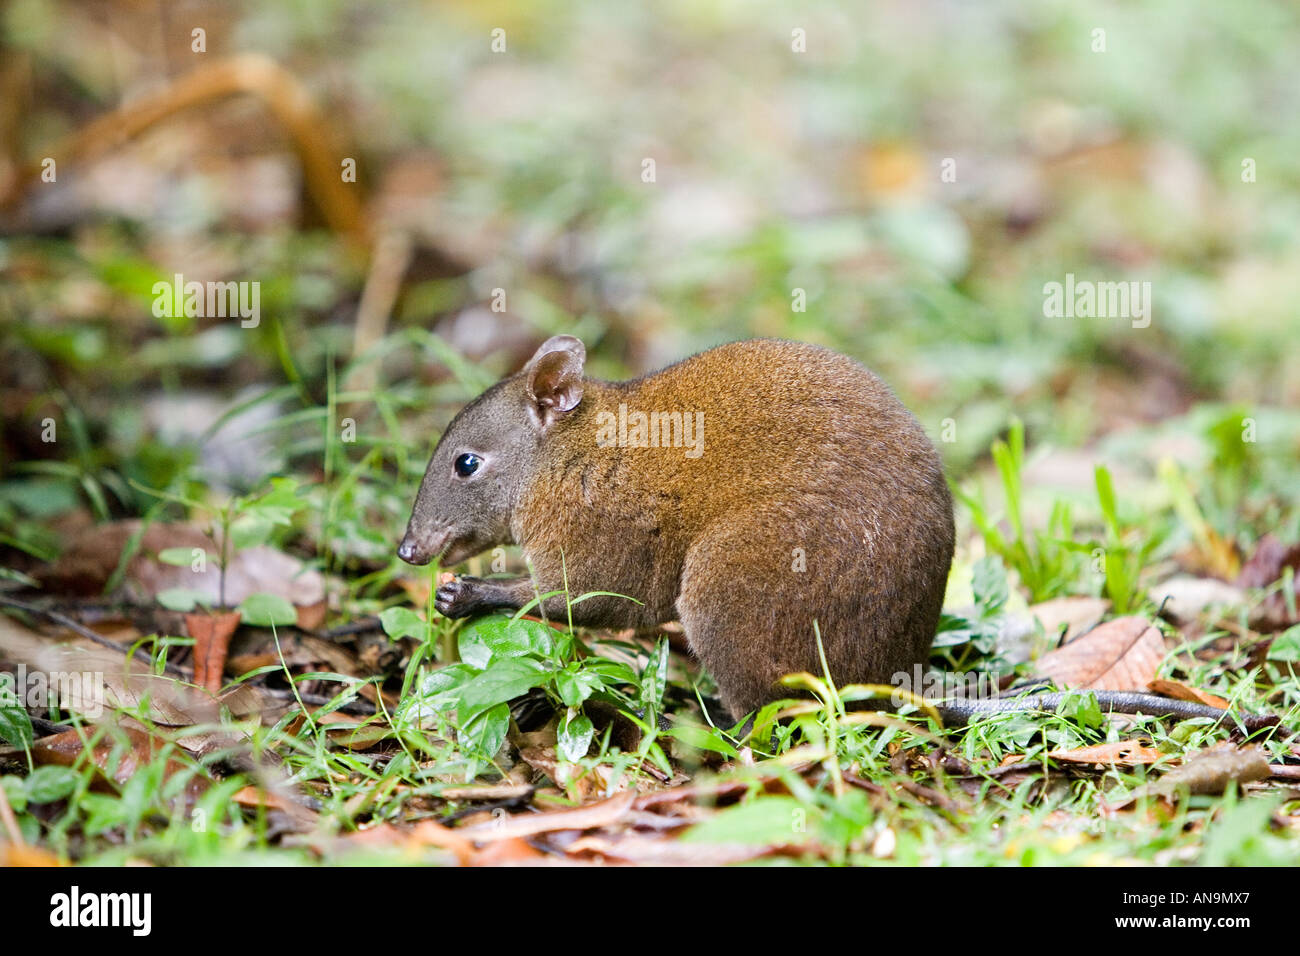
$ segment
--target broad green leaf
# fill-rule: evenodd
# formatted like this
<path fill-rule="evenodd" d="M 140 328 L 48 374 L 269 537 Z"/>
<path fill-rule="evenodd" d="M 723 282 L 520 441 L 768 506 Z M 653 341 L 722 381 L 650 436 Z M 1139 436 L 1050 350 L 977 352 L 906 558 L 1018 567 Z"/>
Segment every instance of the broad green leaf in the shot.
<path fill-rule="evenodd" d="M 0 776 L 0 785 L 4 790 L 11 808 L 18 813 L 22 814 L 26 810 L 27 798 L 24 778 L 14 775 Z"/>
<path fill-rule="evenodd" d="M 539 664 L 526 658 L 510 658 L 495 663 L 489 668 L 469 681 L 459 689 L 460 710 L 472 713 L 512 700 L 545 681 L 548 675 Z"/>
<path fill-rule="evenodd" d="M 1005 604 L 1008 598 L 1008 588 L 1005 569 L 1002 564 L 995 556 L 987 555 L 975 563 L 972 572 L 972 592 L 976 602 L 985 614 L 995 612 Z"/>
<path fill-rule="evenodd" d="M 641 676 L 640 687 L 640 700 L 643 705 L 657 711 L 661 708 L 663 694 L 667 684 L 667 669 L 669 657 L 667 637 L 661 637 Z"/>
<path fill-rule="evenodd" d="M 24 707 L 10 696 L 13 688 L 11 675 L 0 675 L 0 737 L 13 747 L 26 749 L 33 743 L 33 731 L 30 719 Z M 3 678 L 10 678 L 8 683 Z"/>
<path fill-rule="evenodd" d="M 255 593 L 246 598 L 239 606 L 243 622 L 254 626 L 277 627 L 293 625 L 297 620 L 297 613 L 293 604 L 281 596 L 262 593 Z"/>
<path fill-rule="evenodd" d="M 409 608 L 397 606 L 385 609 L 379 616 L 381 625 L 390 639 L 397 640 L 406 637 L 422 640 L 426 633 L 426 623 L 416 612 Z"/>
<path fill-rule="evenodd" d="M 699 750 L 707 750 L 731 757 L 737 756 L 737 749 L 721 736 L 719 731 L 711 727 L 701 725 L 681 723 L 675 724 L 665 732 L 667 736 L 680 741 L 687 746 Z"/>
<path fill-rule="evenodd" d="M 531 654 L 541 657 L 551 657 L 555 644 L 552 629 L 547 625 L 537 621 L 515 620 L 501 615 L 494 615 L 476 621 L 462 629 L 457 640 L 461 659 L 475 667 L 486 668 L 492 661 Z"/>
<path fill-rule="evenodd" d="M 1267 656 L 1271 660 L 1293 662 L 1300 661 L 1300 625 L 1296 625 L 1276 636 L 1270 645 Z"/>
<path fill-rule="evenodd" d="M 809 841 L 814 822 L 820 820 L 821 813 L 815 808 L 808 808 L 792 797 L 772 796 L 756 798 L 721 812 L 688 830 L 680 839 L 689 842 L 755 845 L 798 844 Z"/>
<path fill-rule="evenodd" d="M 161 591 L 157 595 L 158 602 L 164 607 L 170 610 L 182 612 L 193 611 L 197 605 L 209 603 L 209 598 L 205 593 L 187 588 L 174 588 Z"/>
<path fill-rule="evenodd" d="M 183 567 L 192 567 L 196 557 L 201 555 L 204 562 L 215 561 L 214 557 L 203 549 L 187 547 L 175 547 L 162 550 L 158 555 L 158 560 L 166 564 Z M 196 550 L 200 555 L 195 555 Z"/>
<path fill-rule="evenodd" d="M 462 740 L 467 741 L 485 757 L 490 758 L 495 755 L 504 741 L 509 727 L 510 713 L 508 704 L 503 702 L 474 715 L 463 724 L 459 731 Z"/>
<path fill-rule="evenodd" d="M 417 689 L 403 700 L 398 715 L 422 722 L 429 718 L 442 715 L 455 708 L 457 699 L 456 690 L 460 685 L 477 676 L 477 670 L 460 663 L 433 670 L 422 678 Z"/>
<path fill-rule="evenodd" d="M 556 753 L 562 760 L 573 762 L 586 755 L 594 735 L 594 728 L 590 719 L 580 712 L 566 712 L 557 730 L 557 738 Z"/>
<path fill-rule="evenodd" d="M 66 797 L 75 790 L 78 782 L 78 775 L 69 768 L 58 766 L 42 766 L 33 771 L 26 779 L 26 791 L 28 800 L 33 803 L 49 803 Z"/>
<path fill-rule="evenodd" d="M 580 664 L 571 664 L 567 669 L 555 673 L 555 688 L 562 702 L 568 707 L 578 707 L 597 690 L 603 689 L 604 683 L 597 674 Z"/>
<path fill-rule="evenodd" d="M 268 543 L 275 525 L 267 516 L 260 514 L 244 514 L 234 520 L 230 525 L 231 544 L 235 550 L 240 550 L 259 546 Z"/>

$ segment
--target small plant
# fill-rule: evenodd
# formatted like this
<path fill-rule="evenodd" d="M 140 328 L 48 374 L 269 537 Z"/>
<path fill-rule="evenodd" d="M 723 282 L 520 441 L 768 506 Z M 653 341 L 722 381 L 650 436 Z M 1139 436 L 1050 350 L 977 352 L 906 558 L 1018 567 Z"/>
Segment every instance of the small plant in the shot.
<path fill-rule="evenodd" d="M 416 678 L 417 667 L 433 645 L 427 624 L 408 608 L 389 608 L 380 618 L 390 637 L 421 637 L 423 654 L 414 655 L 397 721 L 450 727 L 460 745 L 477 760 L 490 761 L 504 742 L 511 718 L 509 702 L 533 690 L 540 690 L 561 714 L 557 730 L 557 756 L 572 763 L 587 755 L 595 734 L 595 727 L 583 708 L 590 699 L 614 705 L 653 735 L 666 684 L 668 649 L 666 638 L 660 641 L 640 673 L 627 664 L 589 653 L 571 628 L 562 630 L 540 621 L 525 619 L 526 607 L 513 616 L 492 615 L 474 620 L 460 629 L 456 638 L 459 660 Z M 668 761 L 657 744 L 649 749 L 648 756 L 668 771 Z"/>
<path fill-rule="evenodd" d="M 1045 530 L 1029 532 L 1026 528 L 1022 511 L 1022 475 L 1024 464 L 1024 425 L 1018 418 L 1013 417 L 1006 441 L 997 439 L 991 447 L 991 454 L 1001 480 L 1010 535 L 1003 530 L 998 520 L 990 517 L 981 501 L 959 489 L 954 489 L 959 499 L 967 505 L 987 548 L 1001 557 L 1008 567 L 1015 569 L 1034 602 L 1062 594 L 1077 577 L 1081 562 L 1069 543 L 1074 531 L 1069 506 L 1059 501 L 1054 504 Z"/>
<path fill-rule="evenodd" d="M 1142 593 L 1139 586 L 1139 577 L 1149 555 L 1160 539 L 1151 531 L 1137 535 L 1141 545 L 1127 545 L 1125 530 L 1120 523 L 1118 507 L 1111 475 L 1105 466 L 1096 466 L 1095 481 L 1099 502 L 1106 528 L 1106 541 L 1095 544 L 1093 550 L 1098 560 L 1098 569 L 1104 576 L 1104 589 L 1117 614 L 1129 614 L 1140 604 Z"/>
<path fill-rule="evenodd" d="M 997 638 L 1001 629 L 1004 608 L 1009 596 L 1005 567 L 997 556 L 987 555 L 975 563 L 972 573 L 972 590 L 974 606 L 970 614 L 943 613 L 941 617 L 931 652 L 953 671 L 964 671 L 976 666 L 987 669 L 999 670 L 995 657 Z"/>
<path fill-rule="evenodd" d="M 219 568 L 218 594 L 215 603 L 206 592 L 188 588 L 167 589 L 158 594 L 159 603 L 171 610 L 191 612 L 201 607 L 211 610 L 226 609 L 226 574 L 236 551 L 268 543 L 276 528 L 290 526 L 293 517 L 306 505 L 299 495 L 297 480 L 277 477 L 271 481 L 272 489 L 258 496 L 235 496 L 219 509 L 170 493 L 152 492 L 160 497 L 214 516 L 207 532 L 217 547 L 216 555 L 190 547 L 165 548 L 157 557 L 164 563 L 201 571 L 210 560 Z M 297 622 L 296 610 L 288 600 L 276 595 L 257 593 L 247 596 L 235 609 L 245 623 L 262 626 L 284 626 Z"/>

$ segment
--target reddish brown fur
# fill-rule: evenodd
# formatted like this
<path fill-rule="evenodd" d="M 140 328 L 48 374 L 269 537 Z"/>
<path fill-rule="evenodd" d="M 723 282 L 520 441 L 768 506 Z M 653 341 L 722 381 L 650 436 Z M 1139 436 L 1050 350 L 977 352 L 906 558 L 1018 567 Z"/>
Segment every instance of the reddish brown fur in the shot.
<path fill-rule="evenodd" d="M 768 701 L 781 674 L 820 670 L 813 626 L 818 625 L 833 679 L 840 683 L 881 682 L 925 659 L 939 616 L 953 545 L 952 505 L 938 456 L 919 425 L 883 383 L 859 364 L 824 348 L 782 341 L 750 341 L 723 346 L 637 381 L 614 384 L 587 381 L 582 402 L 542 446 L 535 477 L 514 511 L 513 532 L 543 581 L 563 581 L 559 555 L 564 554 L 570 592 L 611 591 L 638 597 L 645 608 L 607 597 L 581 615 L 595 625 L 649 625 L 680 618 L 689 643 L 716 681 L 732 714 L 742 714 Z M 616 411 L 622 402 L 631 410 L 704 412 L 704 454 L 692 461 L 679 449 L 596 447 L 597 411 Z M 798 547 L 805 551 L 806 571 L 794 571 Z"/>

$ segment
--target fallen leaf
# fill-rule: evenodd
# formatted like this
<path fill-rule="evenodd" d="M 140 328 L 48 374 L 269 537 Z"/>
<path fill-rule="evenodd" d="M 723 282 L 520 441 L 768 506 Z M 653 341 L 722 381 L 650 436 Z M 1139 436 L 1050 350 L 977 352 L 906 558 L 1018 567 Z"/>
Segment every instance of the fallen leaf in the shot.
<path fill-rule="evenodd" d="M 143 707 L 153 723 L 169 726 L 188 726 L 218 722 L 222 706 L 238 717 L 264 713 L 274 708 L 270 702 L 252 686 L 240 685 L 217 699 L 188 683 L 152 673 L 142 661 L 129 659 L 82 638 L 58 640 L 32 630 L 7 615 L 0 615 L 0 650 L 9 660 L 43 672 L 73 675 L 77 678 L 60 684 L 60 703 L 65 709 L 95 717 L 105 709 L 120 708 L 134 712 Z"/>
<path fill-rule="evenodd" d="M 502 784 L 455 786 L 445 788 L 437 794 L 445 800 L 482 801 L 497 801 L 522 799 L 532 795 L 536 788 L 529 784 L 502 783 Z"/>
<path fill-rule="evenodd" d="M 1137 741 L 1129 740 L 1067 750 L 1056 750 L 1049 752 L 1048 756 L 1057 760 L 1071 763 L 1124 765 L 1129 766 L 1154 763 L 1166 755 Z"/>
<path fill-rule="evenodd" d="M 1231 705 L 1229 701 L 1215 694 L 1195 688 L 1181 682 L 1165 679 L 1155 679 L 1148 684 L 1148 688 L 1154 693 L 1161 694 L 1178 699 L 1196 702 L 1223 709 L 1229 709 Z"/>
<path fill-rule="evenodd" d="M 1127 691 L 1142 690 L 1156 677 L 1156 672 L 1165 655 L 1164 639 L 1158 630 L 1142 617 L 1131 616 L 1114 619 L 1097 627 L 1073 641 L 1040 657 L 1035 666 L 1038 674 L 1050 678 L 1060 688 Z"/>
<path fill-rule="evenodd" d="M 188 633 L 194 640 L 194 683 L 214 695 L 219 693 L 224 682 L 223 677 L 226 660 L 231 638 L 240 623 L 240 612 L 192 613 L 184 616 Z"/>
<path fill-rule="evenodd" d="M 1260 748 L 1250 746 L 1239 749 L 1228 742 L 1198 752 L 1180 766 L 1163 775 L 1155 786 L 1160 792 L 1168 793 L 1185 788 L 1193 795 L 1218 795 L 1224 793 L 1231 781 L 1239 784 L 1267 779 L 1273 772 Z"/>
<path fill-rule="evenodd" d="M 92 760 L 104 779 L 110 779 L 121 786 L 144 766 L 152 762 L 168 743 L 138 728 L 120 726 L 112 728 L 70 730 L 35 741 L 32 746 L 32 759 L 41 765 L 75 766 L 85 753 L 85 740 L 100 736 L 92 751 Z M 164 770 L 165 778 L 180 773 L 190 773 L 186 786 L 186 797 L 192 801 L 208 789 L 209 782 L 202 772 L 169 755 Z"/>
<path fill-rule="evenodd" d="M 1162 609 L 1162 614 L 1177 622 L 1190 622 L 1208 609 L 1215 606 L 1238 607 L 1247 604 L 1247 596 L 1243 589 L 1214 578 L 1178 575 L 1152 588 L 1149 595 L 1151 601 Z"/>
<path fill-rule="evenodd" d="M 43 849 L 27 845 L 19 845 L 0 842 L 0 867 L 62 867 L 70 865 L 65 861 Z"/>
<path fill-rule="evenodd" d="M 137 603 L 151 603 L 161 591 L 179 588 L 200 592 L 214 605 L 221 597 L 221 568 L 213 558 L 219 551 L 211 537 L 195 526 L 183 523 L 153 523 L 143 530 L 141 520 L 104 523 L 79 536 L 58 560 L 34 573 L 48 591 L 89 595 L 101 593 L 116 569 L 124 550 L 138 533 L 138 548 L 128 564 L 122 586 L 130 598 Z M 227 606 L 234 607 L 253 593 L 267 593 L 282 597 L 299 607 L 310 607 L 325 600 L 323 575 L 301 561 L 270 546 L 260 545 L 233 552 L 226 571 L 224 596 Z M 160 552 L 175 548 L 202 551 L 207 555 L 201 570 L 168 564 L 158 559 Z"/>
<path fill-rule="evenodd" d="M 1063 643 L 1071 641 L 1098 624 L 1110 606 L 1110 601 L 1103 598 L 1079 596 L 1066 596 L 1038 603 L 1029 608 L 1029 612 L 1040 621 L 1046 634 L 1057 636 L 1064 627 Z"/>
<path fill-rule="evenodd" d="M 470 858 L 469 866 L 487 866 L 524 863 L 545 858 L 546 854 L 535 848 L 522 838 L 514 837 L 490 844 Z"/>
<path fill-rule="evenodd" d="M 1260 538 L 1253 553 L 1235 580 L 1240 587 L 1254 589 L 1268 588 L 1283 577 L 1284 571 L 1288 567 L 1296 571 L 1295 594 L 1300 598 L 1300 544 L 1285 545 L 1271 533 Z M 1267 633 L 1285 629 L 1297 622 L 1288 609 L 1284 589 L 1276 589 L 1267 595 L 1251 612 L 1250 624 L 1253 629 Z"/>
<path fill-rule="evenodd" d="M 751 860 L 771 855 L 772 847 L 729 844 L 692 844 L 670 839 L 645 837 L 637 834 L 625 834 L 617 837 L 592 834 L 582 837 L 567 846 L 565 850 L 571 856 L 592 855 L 606 860 L 655 866 L 719 866 Z"/>
<path fill-rule="evenodd" d="M 1267 533 L 1259 539 L 1251 556 L 1244 564 L 1236 580 L 1237 585 L 1244 588 L 1265 588 L 1277 581 L 1283 576 L 1284 569 L 1289 567 L 1300 573 L 1300 544 L 1284 545 L 1273 533 Z"/>
<path fill-rule="evenodd" d="M 623 820 L 632 808 L 635 798 L 635 793 L 627 792 L 610 798 L 575 808 L 536 814 L 519 814 L 480 825 L 458 829 L 456 832 L 477 842 L 490 842 L 563 830 L 587 830 L 608 826 Z"/>

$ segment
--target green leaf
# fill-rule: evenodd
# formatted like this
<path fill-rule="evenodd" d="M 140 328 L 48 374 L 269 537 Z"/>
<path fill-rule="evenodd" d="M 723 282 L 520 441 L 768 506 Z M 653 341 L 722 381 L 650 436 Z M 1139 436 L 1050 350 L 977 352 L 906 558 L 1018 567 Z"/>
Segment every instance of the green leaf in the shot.
<path fill-rule="evenodd" d="M 536 621 L 516 620 L 506 616 L 494 615 L 474 621 L 462 629 L 457 640 L 461 660 L 476 667 L 485 668 L 493 661 L 532 654 L 541 657 L 550 657 L 555 647 L 554 632 L 548 625 Z"/>
<path fill-rule="evenodd" d="M 1106 718 L 1095 695 L 1090 691 L 1067 695 L 1058 708 L 1058 714 L 1074 721 L 1082 726 L 1096 729 L 1105 725 Z"/>
<path fill-rule="evenodd" d="M 1108 469 L 1104 466 L 1098 465 L 1095 469 L 1095 482 L 1100 506 L 1107 523 L 1113 534 L 1119 538 L 1119 526 L 1117 504 L 1112 479 Z"/>
<path fill-rule="evenodd" d="M 379 616 L 381 625 L 390 639 L 395 640 L 407 637 L 423 640 L 426 633 L 426 623 L 416 612 L 409 608 L 399 606 L 385 609 Z"/>
<path fill-rule="evenodd" d="M 262 514 L 250 514 L 241 515 L 232 522 L 230 528 L 231 544 L 236 551 L 265 544 L 270 538 L 275 525 L 270 518 Z"/>
<path fill-rule="evenodd" d="M 549 675 L 537 662 L 524 658 L 510 658 L 495 663 L 489 668 L 466 683 L 459 691 L 460 708 L 471 713 L 479 711 L 513 699 L 544 682 Z"/>
<path fill-rule="evenodd" d="M 1295 625 L 1274 638 L 1269 648 L 1267 656 L 1269 660 L 1292 662 L 1300 661 L 1300 625 Z"/>
<path fill-rule="evenodd" d="M 0 785 L 4 790 L 9 803 L 12 809 L 21 814 L 26 810 L 27 796 L 24 778 L 13 775 L 0 776 Z"/>
<path fill-rule="evenodd" d="M 297 479 L 285 478 L 274 478 L 272 482 L 272 490 L 260 497 L 246 504 L 240 509 L 242 517 L 250 517 L 275 525 L 289 525 L 293 515 L 305 507 L 305 502 L 299 495 Z"/>
<path fill-rule="evenodd" d="M 976 603 L 986 615 L 995 612 L 1005 604 L 1008 598 L 1008 588 L 1005 569 L 1001 562 L 993 555 L 987 555 L 976 562 L 972 570 L 972 592 Z"/>
<path fill-rule="evenodd" d="M 594 727 L 590 719 L 580 712 L 568 711 L 561 721 L 557 731 L 556 753 L 561 759 L 570 762 L 576 761 L 587 754 L 594 734 Z"/>
<path fill-rule="evenodd" d="M 756 845 L 795 844 L 807 842 L 815 818 L 820 820 L 820 812 L 815 808 L 808 808 L 792 797 L 773 796 L 752 799 L 733 808 L 725 810 L 688 830 L 680 839 L 689 842 Z"/>
<path fill-rule="evenodd" d="M 669 658 L 667 637 L 661 637 L 654 652 L 650 657 L 641 676 L 640 687 L 640 700 L 643 705 L 655 711 L 660 710 L 663 694 L 667 684 L 667 670 Z"/>
<path fill-rule="evenodd" d="M 33 803 L 48 803 L 65 798 L 77 788 L 78 775 L 69 768 L 57 766 L 44 766 L 36 769 L 27 778 L 25 787 L 28 800 Z"/>
<path fill-rule="evenodd" d="M 723 737 L 719 731 L 714 728 L 702 725 L 681 723 L 675 724 L 664 733 L 668 736 L 681 742 L 688 747 L 699 750 L 706 750 L 718 753 L 728 757 L 737 757 L 737 749 Z"/>
<path fill-rule="evenodd" d="M 461 663 L 457 663 L 433 671 L 422 678 L 417 689 L 403 700 L 398 713 L 403 717 L 421 722 L 428 718 L 439 716 L 456 707 L 457 688 L 477 675 L 477 671 Z"/>
<path fill-rule="evenodd" d="M 297 613 L 293 604 L 283 597 L 264 593 L 255 593 L 244 599 L 239 606 L 243 622 L 254 626 L 277 627 L 293 625 L 297 622 Z"/>
<path fill-rule="evenodd" d="M 183 567 L 192 567 L 196 556 L 196 551 L 203 555 L 203 561 L 215 561 L 214 557 L 203 549 L 187 547 L 175 547 L 165 549 L 158 553 L 158 560 L 166 564 Z"/>
<path fill-rule="evenodd" d="M 469 743 L 481 754 L 490 759 L 499 750 L 505 739 L 509 727 L 510 713 L 508 704 L 503 702 L 474 715 L 465 722 L 460 729 L 461 740 Z"/>
<path fill-rule="evenodd" d="M 33 731 L 29 716 L 21 703 L 11 697 L 13 684 L 11 674 L 0 675 L 0 738 L 13 747 L 27 749 L 33 742 Z"/>
<path fill-rule="evenodd" d="M 78 801 L 80 810 L 85 814 L 85 829 L 88 834 L 95 836 L 122 825 L 127 822 L 127 813 L 120 799 L 115 796 L 91 793 L 87 793 Z"/>
<path fill-rule="evenodd" d="M 555 674 L 555 688 L 562 702 L 568 707 L 578 707 L 596 691 L 603 689 L 604 683 L 597 674 L 579 664 L 571 664 L 568 668 Z"/>
<path fill-rule="evenodd" d="M 209 603 L 209 598 L 205 593 L 187 588 L 171 588 L 157 593 L 157 600 L 164 607 L 170 610 L 181 612 L 189 612 L 194 610 L 196 606 Z"/>

